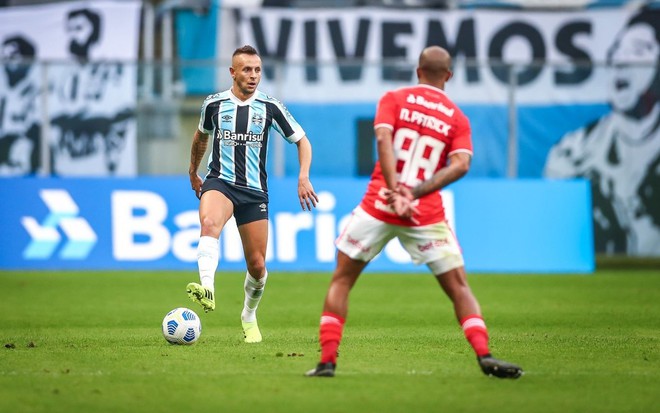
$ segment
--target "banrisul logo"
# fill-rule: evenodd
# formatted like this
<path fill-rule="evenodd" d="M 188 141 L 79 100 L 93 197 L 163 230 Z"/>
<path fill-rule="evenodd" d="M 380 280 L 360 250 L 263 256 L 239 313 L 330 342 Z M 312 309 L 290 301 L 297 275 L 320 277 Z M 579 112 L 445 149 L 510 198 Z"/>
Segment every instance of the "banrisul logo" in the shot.
<path fill-rule="evenodd" d="M 22 224 L 31 237 L 31 241 L 23 252 L 23 258 L 34 260 L 50 258 L 61 244 L 58 257 L 67 260 L 78 260 L 86 258 L 97 241 L 96 234 L 85 219 L 79 216 L 79 210 L 78 206 L 67 191 L 55 189 L 40 190 L 40 197 L 46 205 L 50 211 L 41 224 L 34 217 L 26 216 L 21 218 Z M 65 237 L 63 241 L 62 233 Z"/>

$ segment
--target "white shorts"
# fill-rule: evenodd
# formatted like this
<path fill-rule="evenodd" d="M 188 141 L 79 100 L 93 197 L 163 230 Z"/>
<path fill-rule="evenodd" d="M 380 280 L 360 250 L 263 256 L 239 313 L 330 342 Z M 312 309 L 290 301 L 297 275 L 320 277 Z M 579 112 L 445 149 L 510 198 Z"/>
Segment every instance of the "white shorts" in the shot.
<path fill-rule="evenodd" d="M 347 225 L 335 242 L 338 249 L 353 259 L 367 262 L 373 259 L 384 247 L 390 240 L 396 237 L 404 248 L 410 255 L 414 264 L 426 264 L 435 276 L 465 265 L 457 239 L 445 221 L 429 225 L 413 227 L 399 226 L 386 223 L 371 216 L 358 206 L 353 210 L 352 215 Z"/>

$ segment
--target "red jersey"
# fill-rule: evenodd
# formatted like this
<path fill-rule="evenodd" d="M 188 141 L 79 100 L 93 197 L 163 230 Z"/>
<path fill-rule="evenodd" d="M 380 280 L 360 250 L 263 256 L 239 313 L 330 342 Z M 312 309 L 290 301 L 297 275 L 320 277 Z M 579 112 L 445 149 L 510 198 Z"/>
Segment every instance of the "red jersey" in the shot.
<path fill-rule="evenodd" d="M 458 152 L 472 153 L 471 131 L 468 119 L 462 112 L 449 98 L 443 90 L 427 85 L 421 84 L 388 92 L 380 99 L 374 122 L 374 128 L 384 127 L 392 130 L 394 155 L 396 163 L 397 182 L 412 188 L 421 182 L 430 179 L 436 172 L 447 164 L 449 155 Z M 431 193 L 415 201 L 419 213 L 414 216 L 418 223 L 398 217 L 387 203 L 386 198 L 382 193 L 388 188 L 379 163 L 377 162 L 365 195 L 361 203 L 361 208 L 374 217 L 388 223 L 405 226 L 428 225 L 446 220 L 440 192 Z"/>

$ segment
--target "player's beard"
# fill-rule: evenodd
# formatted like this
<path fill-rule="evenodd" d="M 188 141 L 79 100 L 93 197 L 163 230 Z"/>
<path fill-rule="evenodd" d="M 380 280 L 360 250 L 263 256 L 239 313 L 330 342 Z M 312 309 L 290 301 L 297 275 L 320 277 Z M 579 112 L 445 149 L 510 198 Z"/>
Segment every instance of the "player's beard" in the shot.
<path fill-rule="evenodd" d="M 5 70 L 7 75 L 8 81 L 10 88 L 12 88 L 26 77 L 30 69 L 30 66 L 24 65 L 19 65 L 17 68 L 13 69 L 6 68 Z"/>
<path fill-rule="evenodd" d="M 88 57 L 90 42 L 88 41 L 83 44 L 79 43 L 75 41 L 71 41 L 69 44 L 69 50 L 72 54 L 80 59 L 87 59 Z"/>
<path fill-rule="evenodd" d="M 250 86 L 248 85 L 248 81 L 237 81 L 235 85 L 238 90 L 245 96 L 251 96 L 255 93 L 259 83 L 257 81 L 255 86 Z"/>

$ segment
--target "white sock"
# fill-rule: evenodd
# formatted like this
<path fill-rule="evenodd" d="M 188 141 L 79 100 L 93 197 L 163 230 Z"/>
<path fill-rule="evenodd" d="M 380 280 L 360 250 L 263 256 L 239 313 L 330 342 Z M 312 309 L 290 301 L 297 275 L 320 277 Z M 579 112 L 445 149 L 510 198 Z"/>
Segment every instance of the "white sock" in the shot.
<path fill-rule="evenodd" d="M 218 266 L 219 252 L 219 240 L 210 236 L 202 236 L 199 241 L 197 251 L 197 259 L 201 285 L 214 291 L 214 282 L 215 272 Z"/>
<path fill-rule="evenodd" d="M 241 315 L 241 320 L 245 322 L 252 322 L 256 321 L 256 311 L 263 294 L 268 275 L 267 270 L 263 278 L 259 280 L 253 278 L 247 271 L 244 286 L 245 295 L 244 308 Z"/>

